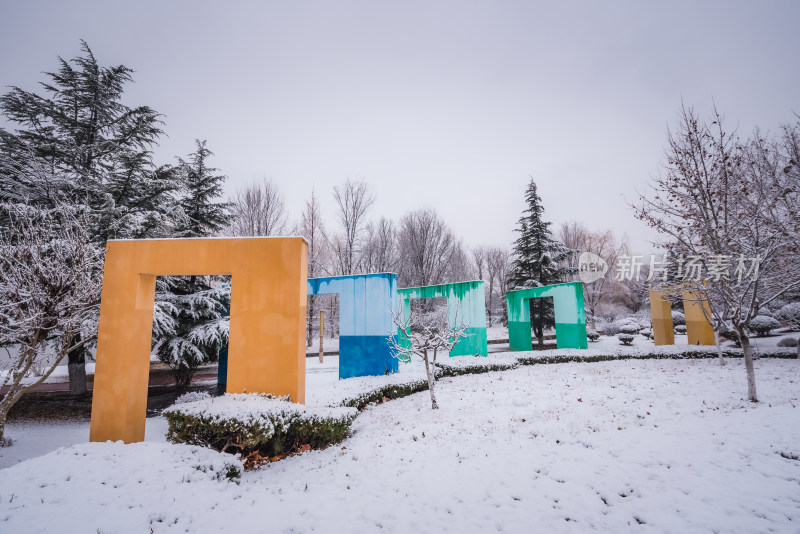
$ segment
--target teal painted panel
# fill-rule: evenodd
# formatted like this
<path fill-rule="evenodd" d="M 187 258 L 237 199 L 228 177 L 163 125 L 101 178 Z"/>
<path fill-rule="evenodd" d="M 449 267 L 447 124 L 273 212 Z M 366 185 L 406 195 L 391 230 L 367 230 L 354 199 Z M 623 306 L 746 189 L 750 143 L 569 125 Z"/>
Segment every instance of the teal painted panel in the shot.
<path fill-rule="evenodd" d="M 451 328 L 459 322 L 463 322 L 468 328 L 472 335 L 459 341 L 450 352 L 450 356 L 469 355 L 478 355 L 487 356 L 485 294 L 483 281 L 469 281 L 464 282 L 398 289 L 397 292 L 402 319 L 407 320 L 410 314 L 410 303 L 412 299 L 433 298 L 446 298 L 448 314 L 448 323 Z M 399 333 L 401 346 L 409 346 L 409 340 Z"/>
<path fill-rule="evenodd" d="M 448 356 L 477 356 L 475 355 L 488 356 L 484 351 L 487 350 L 487 329 L 485 328 L 468 328 L 467 333 L 469 336 L 458 341 L 450 352 Z"/>

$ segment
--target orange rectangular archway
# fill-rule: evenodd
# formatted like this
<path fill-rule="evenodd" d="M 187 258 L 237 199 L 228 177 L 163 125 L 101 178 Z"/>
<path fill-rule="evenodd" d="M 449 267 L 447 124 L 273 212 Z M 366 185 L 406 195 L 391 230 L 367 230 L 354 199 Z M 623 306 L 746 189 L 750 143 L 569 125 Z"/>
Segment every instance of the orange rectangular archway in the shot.
<path fill-rule="evenodd" d="M 291 401 L 305 403 L 305 333 L 307 278 L 307 244 L 301 236 L 280 238 L 215 238 L 109 241 L 107 245 L 101 300 L 99 329 L 90 432 L 90 441 L 122 440 L 127 443 L 142 441 L 144 436 L 155 287 L 156 276 L 226 274 L 232 275 L 227 392 L 269 393 L 291 396 Z"/>

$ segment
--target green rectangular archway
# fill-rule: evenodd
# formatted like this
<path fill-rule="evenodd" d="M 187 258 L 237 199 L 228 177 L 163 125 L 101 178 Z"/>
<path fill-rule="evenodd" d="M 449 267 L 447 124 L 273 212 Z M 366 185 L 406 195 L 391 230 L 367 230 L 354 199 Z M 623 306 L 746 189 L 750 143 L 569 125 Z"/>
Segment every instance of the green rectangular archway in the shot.
<path fill-rule="evenodd" d="M 532 350 L 532 341 L 529 299 L 553 297 L 557 348 L 573 348 L 584 349 L 588 347 L 582 283 L 578 282 L 566 283 L 512 291 L 506 292 L 508 315 L 509 345 L 511 351 L 523 351 Z"/>
<path fill-rule="evenodd" d="M 401 313 L 404 320 L 410 316 L 410 300 L 417 299 L 443 297 L 447 299 L 448 322 L 451 327 L 462 322 L 468 327 L 468 336 L 458 341 L 450 352 L 450 356 L 473 355 L 488 356 L 484 284 L 482 280 L 418 287 L 398 289 L 397 294 Z M 401 345 L 408 342 L 402 334 L 398 333 Z"/>

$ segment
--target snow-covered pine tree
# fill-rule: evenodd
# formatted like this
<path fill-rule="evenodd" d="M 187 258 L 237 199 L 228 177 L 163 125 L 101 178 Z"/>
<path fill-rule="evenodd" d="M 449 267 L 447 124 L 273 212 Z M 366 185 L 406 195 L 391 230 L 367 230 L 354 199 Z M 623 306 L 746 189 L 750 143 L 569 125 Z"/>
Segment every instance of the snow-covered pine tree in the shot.
<path fill-rule="evenodd" d="M 526 208 L 519 220 L 517 231 L 519 235 L 513 247 L 514 258 L 508 280 L 510 289 L 520 289 L 554 284 L 564 281 L 571 272 L 566 260 L 571 252 L 562 243 L 554 239 L 550 230 L 550 223 L 544 220 L 544 209 L 533 178 L 531 178 L 525 193 Z M 549 299 L 530 299 L 531 326 L 539 344 L 543 344 L 544 329 L 554 326 L 553 304 Z"/>
<path fill-rule="evenodd" d="M 89 217 L 91 241 L 103 250 L 106 239 L 156 237 L 169 235 L 170 214 L 174 207 L 172 196 L 179 186 L 173 167 L 157 167 L 153 165 L 151 149 L 162 133 L 160 115 L 148 106 L 130 107 L 122 102 L 125 85 L 132 81 L 132 70 L 122 65 L 111 67 L 100 66 L 88 44 L 82 41 L 82 54 L 67 61 L 59 57 L 59 70 L 45 73 L 46 81 L 41 82 L 41 95 L 15 87 L 0 98 L 0 113 L 15 130 L 0 128 L 0 201 L 25 204 L 44 210 L 53 209 L 57 202 L 83 207 Z M 77 349 L 69 354 L 70 390 L 73 394 L 85 393 L 85 352 Z"/>
<path fill-rule="evenodd" d="M 172 369 L 178 389 L 185 390 L 190 383 L 193 375 L 200 364 L 217 360 L 219 351 L 228 341 L 228 313 L 230 302 L 230 290 L 212 286 L 214 281 L 211 277 L 199 276 L 167 277 L 158 280 L 155 305 L 153 339 L 155 352 L 160 360 Z M 208 166 L 207 160 L 212 154 L 204 141 L 196 140 L 196 151 L 189 155 L 189 161 L 180 160 L 178 170 L 184 189 L 178 203 L 180 213 L 175 229 L 176 237 L 202 237 L 214 235 L 231 223 L 230 204 L 216 200 L 222 195 L 222 185 L 227 176 L 217 174 L 217 169 Z"/>
<path fill-rule="evenodd" d="M 219 170 L 208 166 L 207 159 L 214 154 L 206 146 L 206 141 L 195 140 L 196 150 L 190 154 L 188 162 L 179 158 L 179 172 L 184 190 L 178 203 L 184 215 L 183 219 L 176 224 L 174 235 L 178 237 L 201 237 L 214 235 L 228 225 L 232 219 L 231 211 L 232 203 L 216 201 L 223 194 L 223 184 L 227 177 L 223 175 L 216 174 Z"/>
<path fill-rule="evenodd" d="M 178 391 L 184 391 L 189 385 L 197 367 L 203 363 L 217 361 L 219 350 L 228 343 L 228 333 L 230 297 L 230 290 L 211 287 L 203 281 L 203 277 L 164 277 L 157 280 L 153 335 L 154 345 L 153 349 L 160 361 L 166 364 L 172 369 Z"/>

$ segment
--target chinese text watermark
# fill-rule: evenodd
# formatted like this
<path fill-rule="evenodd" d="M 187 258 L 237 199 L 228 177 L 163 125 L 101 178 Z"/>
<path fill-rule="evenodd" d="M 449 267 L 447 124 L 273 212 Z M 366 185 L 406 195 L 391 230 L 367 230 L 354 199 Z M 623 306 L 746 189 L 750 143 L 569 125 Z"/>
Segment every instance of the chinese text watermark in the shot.
<path fill-rule="evenodd" d="M 700 282 L 704 280 L 716 281 L 725 280 L 734 280 L 739 284 L 744 279 L 757 280 L 759 275 L 760 257 L 747 257 L 741 254 L 739 256 L 727 255 L 714 255 L 708 256 L 682 255 L 671 258 L 665 255 L 659 260 L 657 255 L 646 256 L 642 255 L 635 255 L 631 256 L 623 255 L 618 258 L 615 273 L 615 280 L 619 281 L 632 280 L 639 281 L 643 277 L 641 268 L 647 266 L 646 280 L 675 281 L 693 281 Z"/>

